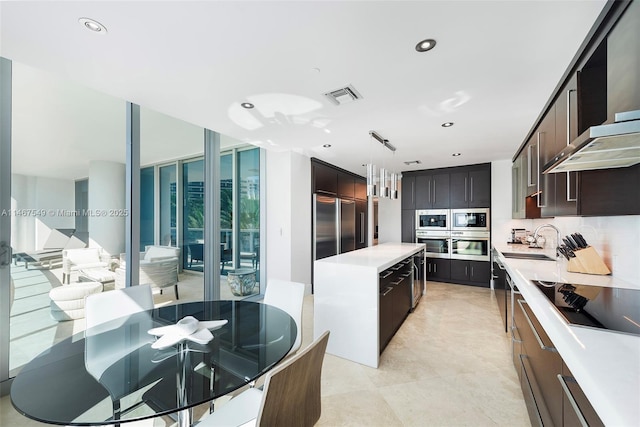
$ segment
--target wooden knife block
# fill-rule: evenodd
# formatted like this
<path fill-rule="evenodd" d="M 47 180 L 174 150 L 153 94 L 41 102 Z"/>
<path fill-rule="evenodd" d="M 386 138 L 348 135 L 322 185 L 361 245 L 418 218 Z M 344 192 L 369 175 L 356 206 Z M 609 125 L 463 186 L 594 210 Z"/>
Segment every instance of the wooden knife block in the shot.
<path fill-rule="evenodd" d="M 567 271 L 574 272 L 592 274 L 607 275 L 611 273 L 611 272 L 602 259 L 593 247 L 589 246 L 586 248 L 574 251 L 576 257 L 570 259 L 567 267 Z"/>

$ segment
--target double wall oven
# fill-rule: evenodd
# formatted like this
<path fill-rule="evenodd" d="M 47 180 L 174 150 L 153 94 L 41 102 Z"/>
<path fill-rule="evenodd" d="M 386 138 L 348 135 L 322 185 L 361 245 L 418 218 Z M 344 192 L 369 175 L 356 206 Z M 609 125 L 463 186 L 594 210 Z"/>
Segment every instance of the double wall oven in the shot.
<path fill-rule="evenodd" d="M 483 261 L 490 261 L 490 208 L 470 208 L 468 209 L 458 209 L 420 210 L 416 211 L 416 242 L 426 244 L 426 258 L 444 258 Z"/>

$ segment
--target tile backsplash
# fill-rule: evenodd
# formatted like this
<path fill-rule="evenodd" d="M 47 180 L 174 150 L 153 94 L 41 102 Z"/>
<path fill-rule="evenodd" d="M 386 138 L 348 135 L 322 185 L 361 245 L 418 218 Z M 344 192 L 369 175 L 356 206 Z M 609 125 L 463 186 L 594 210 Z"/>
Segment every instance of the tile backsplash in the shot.
<path fill-rule="evenodd" d="M 560 229 L 562 236 L 577 232 L 581 233 L 589 244 L 598 252 L 612 272 L 614 277 L 636 284 L 640 284 L 640 216 L 636 215 L 628 216 L 588 217 L 560 217 L 530 220 L 506 220 L 494 225 L 492 232 L 492 239 L 496 241 L 506 241 L 510 236 L 510 228 L 524 228 L 533 232 L 535 228 L 543 224 L 550 223 Z M 556 233 L 553 229 L 547 228 L 540 231 L 547 240 L 545 247 L 553 247 L 556 243 Z"/>

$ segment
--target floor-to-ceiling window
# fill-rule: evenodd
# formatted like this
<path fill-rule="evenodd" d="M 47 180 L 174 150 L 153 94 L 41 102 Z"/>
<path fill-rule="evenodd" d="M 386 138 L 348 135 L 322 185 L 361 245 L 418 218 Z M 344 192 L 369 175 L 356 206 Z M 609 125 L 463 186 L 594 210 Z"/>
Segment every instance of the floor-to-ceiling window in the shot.
<path fill-rule="evenodd" d="M 154 245 L 155 241 L 154 205 L 154 194 L 155 172 L 154 167 L 145 167 L 140 170 L 140 247 L 142 250 L 149 245 Z"/>
<path fill-rule="evenodd" d="M 240 264 L 244 267 L 255 269 L 258 273 L 259 266 L 260 242 L 260 150 L 254 147 L 253 149 L 238 151 L 237 156 L 237 187 L 239 201 L 238 206 L 238 220 L 236 225 L 239 229 L 239 245 L 238 252 L 240 260 Z M 259 274 L 256 274 L 256 278 L 259 279 Z"/>
<path fill-rule="evenodd" d="M 177 206 L 176 204 L 177 196 L 176 189 L 177 182 L 176 163 L 159 167 L 159 211 L 158 213 L 160 244 L 170 246 L 177 246 L 176 223 Z"/>
<path fill-rule="evenodd" d="M 230 268 L 233 268 L 233 207 L 233 188 L 234 184 L 233 173 L 233 161 L 234 157 L 233 153 L 227 153 L 220 156 L 220 221 L 221 269 L 221 274 L 226 276 Z"/>
<path fill-rule="evenodd" d="M 183 163 L 183 248 L 187 248 L 183 252 L 183 268 L 199 271 L 203 271 L 203 267 L 202 263 L 198 263 L 188 262 L 193 260 L 194 254 L 202 254 L 204 246 L 204 217 L 205 213 L 204 196 L 204 160 L 200 159 Z"/>

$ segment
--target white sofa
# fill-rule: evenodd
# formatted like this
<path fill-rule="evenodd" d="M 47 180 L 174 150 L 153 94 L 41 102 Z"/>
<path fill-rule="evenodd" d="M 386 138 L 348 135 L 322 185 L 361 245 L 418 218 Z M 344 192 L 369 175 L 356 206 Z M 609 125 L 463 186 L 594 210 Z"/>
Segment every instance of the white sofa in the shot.
<path fill-rule="evenodd" d="M 164 288 L 174 286 L 176 298 L 179 299 L 178 290 L 178 269 L 180 253 L 180 248 L 168 246 L 145 246 L 145 252 L 140 254 L 139 285 L 148 284 L 162 292 Z M 116 269 L 115 288 L 120 289 L 126 287 L 126 263 L 124 258 L 124 254 L 121 254 L 120 267 Z"/>
<path fill-rule="evenodd" d="M 70 283 L 70 277 L 72 272 L 76 272 L 83 269 L 90 269 L 103 268 L 107 269 L 109 267 L 110 255 L 101 248 L 81 248 L 77 249 L 66 249 L 62 251 L 62 278 L 63 283 Z"/>

